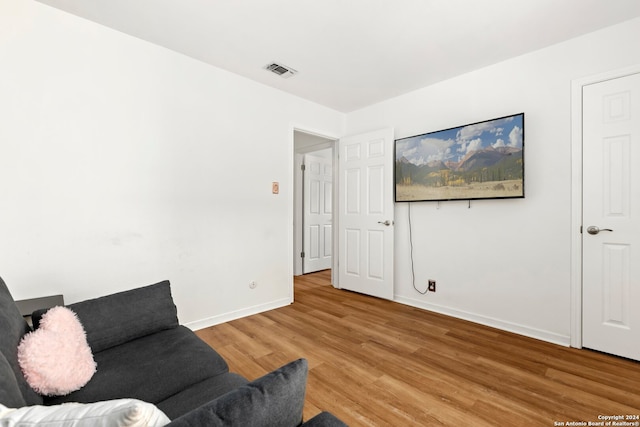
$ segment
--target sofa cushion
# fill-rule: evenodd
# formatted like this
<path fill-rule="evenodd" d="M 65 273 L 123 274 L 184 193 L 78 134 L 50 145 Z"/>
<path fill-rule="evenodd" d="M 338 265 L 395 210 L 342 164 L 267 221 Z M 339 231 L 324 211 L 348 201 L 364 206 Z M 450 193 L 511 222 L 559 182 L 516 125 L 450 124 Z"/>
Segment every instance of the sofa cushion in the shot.
<path fill-rule="evenodd" d="M 172 298 L 169 280 L 155 284 L 76 303 L 67 306 L 76 313 L 87 333 L 87 340 L 93 352 L 96 353 L 134 339 L 178 326 L 177 310 Z M 36 329 L 42 314 L 47 310 L 39 310 L 34 313 L 33 320 Z"/>
<path fill-rule="evenodd" d="M 219 397 L 228 392 L 248 383 L 247 379 L 235 373 L 228 372 L 209 378 L 182 391 L 156 404 L 169 418 L 174 419 Z"/>
<path fill-rule="evenodd" d="M 10 407 L 20 407 L 26 405 L 26 403 L 23 397 L 14 372 L 3 354 L 0 352 L 0 404 Z"/>
<path fill-rule="evenodd" d="M 299 359 L 284 366 L 252 382 L 238 388 L 178 418 L 171 423 L 170 427 L 198 427 L 202 426 L 215 427 L 225 427 L 229 426 L 246 427 L 293 427 L 301 425 L 305 394 L 308 365 L 306 359 Z"/>
<path fill-rule="evenodd" d="M 185 326 L 178 327 L 143 337 L 94 354 L 94 359 L 97 364 L 97 371 L 89 382 L 83 388 L 68 395 L 44 398 L 47 404 L 55 404 L 74 401 L 84 403 L 126 397 L 138 399 L 156 404 L 194 384 L 228 371 L 228 366 L 222 357 Z"/>
<path fill-rule="evenodd" d="M 25 333 L 32 331 L 19 311 L 4 281 L 0 277 L 0 350 L 11 369 L 23 399 L 29 405 L 42 404 L 42 397 L 37 394 L 27 383 L 23 375 L 18 362 L 17 353 L 17 348 L 20 341 Z M 1 378 L 4 390 L 4 375 Z M 6 381 L 14 382 L 10 378 Z"/>

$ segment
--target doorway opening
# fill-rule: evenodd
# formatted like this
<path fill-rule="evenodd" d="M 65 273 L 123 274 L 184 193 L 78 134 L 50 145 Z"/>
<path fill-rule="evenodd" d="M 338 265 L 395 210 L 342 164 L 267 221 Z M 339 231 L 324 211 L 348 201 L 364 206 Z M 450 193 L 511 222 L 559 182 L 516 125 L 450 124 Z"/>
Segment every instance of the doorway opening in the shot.
<path fill-rule="evenodd" d="M 294 130 L 294 231 L 293 256 L 294 276 L 317 271 L 331 269 L 335 252 L 334 248 L 333 207 L 335 203 L 334 178 L 335 172 L 335 144 L 338 140 L 299 130 Z"/>

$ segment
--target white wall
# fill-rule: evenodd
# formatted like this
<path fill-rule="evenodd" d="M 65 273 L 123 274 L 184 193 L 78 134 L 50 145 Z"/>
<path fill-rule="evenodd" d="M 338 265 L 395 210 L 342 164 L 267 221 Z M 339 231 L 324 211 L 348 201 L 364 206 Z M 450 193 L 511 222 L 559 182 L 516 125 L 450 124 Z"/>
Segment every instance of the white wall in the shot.
<path fill-rule="evenodd" d="M 287 303 L 291 299 L 293 127 L 335 136 L 391 126 L 403 137 L 522 111 L 526 112 L 526 199 L 474 202 L 469 210 L 465 202 L 425 203 L 412 205 L 417 283 L 422 288 L 430 277 L 438 281 L 438 292 L 422 296 L 411 288 L 408 258 L 407 204 L 396 207 L 396 299 L 401 302 L 436 310 L 566 344 L 569 336 L 570 237 L 577 230 L 570 230 L 570 79 L 640 63 L 638 19 L 459 77 L 347 115 L 343 115 L 37 3 L 20 0 L 2 0 L 0 8 L 0 273 L 18 299 L 62 292 L 69 302 L 170 278 L 182 322 L 198 327 Z M 281 195 L 271 195 L 271 181 L 280 181 Z M 258 281 L 257 290 L 248 289 L 250 280 Z"/>
<path fill-rule="evenodd" d="M 291 245 L 293 137 L 294 125 L 336 136 L 344 131 L 344 115 L 35 2 L 20 0 L 3 0 L 0 4 L 0 238 L 0 272 L 17 299 L 62 293 L 68 303 L 170 278 L 181 321 L 195 328 L 291 302 L 292 295 Z M 271 194 L 271 181 L 280 181 L 280 195 Z M 250 291 L 248 282 L 255 279 L 259 287 Z"/>
<path fill-rule="evenodd" d="M 412 288 L 409 262 L 408 204 L 396 204 L 395 254 L 396 280 L 395 296 L 397 301 L 450 314 L 547 340 L 568 345 L 570 332 L 570 252 L 571 236 L 578 231 L 570 229 L 571 191 L 570 88 L 572 79 L 640 63 L 640 18 L 458 77 L 352 113 L 347 115 L 347 133 L 353 134 L 386 126 L 394 126 L 396 139 L 525 111 L 525 199 L 485 201 L 464 202 L 421 203 L 412 204 L 413 234 L 416 280 L 418 288 L 425 289 L 428 278 L 437 280 L 437 292 L 421 295 Z"/>

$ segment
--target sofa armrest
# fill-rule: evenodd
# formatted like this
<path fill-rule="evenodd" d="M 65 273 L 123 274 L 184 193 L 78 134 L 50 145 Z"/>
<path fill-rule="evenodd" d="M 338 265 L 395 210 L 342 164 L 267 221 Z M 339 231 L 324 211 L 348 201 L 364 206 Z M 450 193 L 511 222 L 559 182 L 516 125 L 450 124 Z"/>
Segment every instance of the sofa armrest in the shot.
<path fill-rule="evenodd" d="M 125 343 L 134 339 L 178 326 L 177 310 L 172 298 L 169 280 L 155 284 L 76 303 L 66 306 L 76 313 L 85 330 L 88 343 L 94 353 Z M 39 310 L 34 312 L 32 317 L 34 328 L 38 327 L 40 319 L 47 310 Z"/>
<path fill-rule="evenodd" d="M 315 416 L 307 421 L 300 426 L 302 427 L 348 427 L 348 425 L 330 413 L 325 411 Z"/>
<path fill-rule="evenodd" d="M 168 427 L 229 427 L 233 426 L 262 427 L 296 427 L 301 425 L 305 394 L 308 366 L 306 359 L 298 359 L 254 381 L 229 392 L 198 408 L 193 410 L 171 422 Z"/>

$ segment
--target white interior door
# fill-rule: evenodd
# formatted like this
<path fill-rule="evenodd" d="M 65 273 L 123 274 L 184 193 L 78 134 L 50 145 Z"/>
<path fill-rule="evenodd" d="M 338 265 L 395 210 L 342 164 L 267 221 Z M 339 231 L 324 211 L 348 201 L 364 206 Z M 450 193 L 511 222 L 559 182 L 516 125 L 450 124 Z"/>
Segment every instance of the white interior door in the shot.
<path fill-rule="evenodd" d="M 304 192 L 303 196 L 304 216 L 303 222 L 304 226 L 303 243 L 303 270 L 304 274 L 331 268 L 332 244 L 332 206 L 333 164 L 331 159 L 310 154 L 305 154 L 304 159 Z"/>
<path fill-rule="evenodd" d="M 340 288 L 351 290 L 381 298 L 394 299 L 393 279 L 394 211 L 393 188 L 393 129 L 382 130 L 340 139 L 339 144 L 340 197 L 339 204 L 339 268 L 338 281 Z"/>
<path fill-rule="evenodd" d="M 640 360 L 640 311 L 637 306 L 640 299 L 640 73 L 585 86 L 583 92 L 583 346 L 589 348 L 633 359 Z"/>

